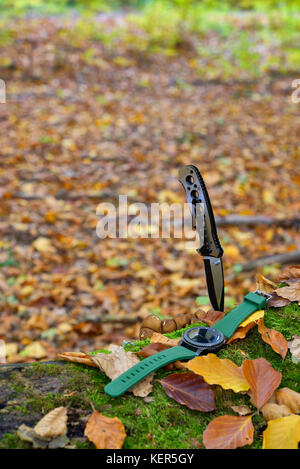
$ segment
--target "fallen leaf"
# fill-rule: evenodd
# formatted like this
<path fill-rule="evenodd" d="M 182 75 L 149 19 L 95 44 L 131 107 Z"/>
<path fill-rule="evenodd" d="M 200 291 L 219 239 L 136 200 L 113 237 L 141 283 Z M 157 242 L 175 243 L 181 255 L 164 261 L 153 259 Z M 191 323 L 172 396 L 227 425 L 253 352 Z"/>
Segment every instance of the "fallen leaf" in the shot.
<path fill-rule="evenodd" d="M 53 246 L 50 239 L 45 237 L 38 237 L 32 244 L 33 247 L 38 251 L 43 253 L 46 252 L 52 253 L 55 252 L 55 248 Z"/>
<path fill-rule="evenodd" d="M 246 405 L 242 405 L 238 406 L 231 406 L 231 409 L 235 412 L 239 414 L 240 416 L 244 416 L 252 413 L 252 410 Z"/>
<path fill-rule="evenodd" d="M 53 410 L 47 414 L 35 425 L 34 430 L 38 437 L 46 439 L 52 439 L 61 436 L 66 435 L 67 431 L 67 409 L 64 407 L 58 407 Z"/>
<path fill-rule="evenodd" d="M 191 372 L 187 372 L 183 373 L 175 373 L 167 376 L 167 377 L 160 381 L 167 395 L 179 403 L 186 406 L 191 409 L 208 412 L 212 411 L 216 408 L 214 392 L 204 380 L 203 378 Z"/>
<path fill-rule="evenodd" d="M 280 405 L 275 403 L 267 403 L 261 408 L 261 412 L 262 412 L 265 419 L 267 421 L 280 418 L 291 414 L 292 413 L 290 409 L 285 405 L 284 404 Z"/>
<path fill-rule="evenodd" d="M 276 401 L 277 403 L 281 405 L 285 405 L 290 409 L 292 413 L 296 414 L 300 414 L 300 393 L 296 392 L 286 387 L 277 390 L 275 395 Z"/>
<path fill-rule="evenodd" d="M 150 343 L 160 343 L 171 346 L 171 347 L 175 346 L 179 344 L 180 338 L 178 339 L 170 339 L 162 334 L 155 332 L 154 333 L 150 339 Z"/>
<path fill-rule="evenodd" d="M 235 332 L 233 336 L 227 341 L 227 345 L 234 342 L 245 337 L 250 329 L 251 329 L 255 326 L 259 319 L 264 317 L 264 310 L 259 310 L 255 312 L 245 320 L 243 321 Z"/>
<path fill-rule="evenodd" d="M 281 381 L 282 374 L 273 369 L 269 362 L 263 358 L 260 358 L 255 360 L 244 360 L 242 364 L 242 372 L 245 378 L 250 385 L 250 389 L 252 393 L 252 400 L 254 405 L 259 409 L 267 402 L 273 393 L 279 385 Z"/>
<path fill-rule="evenodd" d="M 215 384 L 219 385 L 224 389 L 231 389 L 236 392 L 245 391 L 249 390 L 249 385 L 242 373 L 241 370 L 235 363 L 228 359 L 220 359 L 214 354 L 207 354 L 209 355 L 197 357 L 189 361 L 185 364 L 186 368 L 203 377 L 208 384 Z"/>
<path fill-rule="evenodd" d="M 275 352 L 281 355 L 282 358 L 285 359 L 288 349 L 288 344 L 286 340 L 282 334 L 280 332 L 273 329 L 268 329 L 264 324 L 263 318 L 258 321 L 258 330 L 264 342 L 265 342 L 270 345 Z"/>
<path fill-rule="evenodd" d="M 39 359 L 43 358 L 47 356 L 47 353 L 45 349 L 40 343 L 41 342 L 36 341 L 26 347 L 20 352 L 20 356 L 25 356 L 34 358 Z"/>
<path fill-rule="evenodd" d="M 205 311 L 201 308 L 194 313 L 195 317 L 199 322 L 203 322 L 209 325 L 209 326 L 213 326 L 216 322 L 222 319 L 225 315 L 225 313 L 221 311 L 212 310 L 212 309 Z"/>
<path fill-rule="evenodd" d="M 97 449 L 121 449 L 123 445 L 124 441 L 126 437 L 126 433 L 123 425 L 121 421 L 117 417 L 111 418 L 105 416 L 98 412 L 94 410 L 89 419 L 85 428 L 84 434 L 90 441 L 94 443 Z"/>
<path fill-rule="evenodd" d="M 262 275 L 263 274 L 257 274 L 256 277 L 256 290 L 259 290 L 269 294 L 273 292 L 277 289 L 277 284 L 276 284 Z"/>
<path fill-rule="evenodd" d="M 271 307 L 282 307 L 286 306 L 290 304 L 290 300 L 287 299 L 280 296 L 275 292 L 273 292 L 271 297 L 268 301 L 268 306 Z"/>
<path fill-rule="evenodd" d="M 82 364 L 90 366 L 96 367 L 97 365 L 91 358 L 89 355 L 83 352 L 65 352 L 63 353 L 59 353 L 57 356 L 58 358 L 63 360 Z"/>
<path fill-rule="evenodd" d="M 132 352 L 126 352 L 123 347 L 111 344 L 108 348 L 112 353 L 110 354 L 99 353 L 99 354 L 91 356 L 92 361 L 99 367 L 101 371 L 105 373 L 112 381 L 136 364 L 140 362 L 139 358 Z M 152 391 L 152 387 L 153 373 L 152 373 L 138 383 L 136 385 L 129 389 L 136 396 L 141 397 L 145 397 Z"/>
<path fill-rule="evenodd" d="M 278 278 L 279 281 L 285 281 L 287 284 L 290 279 L 296 279 L 300 281 L 300 265 L 290 265 L 286 267 L 285 268 L 279 275 Z"/>
<path fill-rule="evenodd" d="M 289 341 L 288 343 L 288 347 L 291 353 L 292 357 L 292 361 L 295 363 L 299 363 L 300 361 L 300 336 L 296 335 L 294 335 L 292 341 Z"/>
<path fill-rule="evenodd" d="M 247 417 L 226 415 L 224 416 L 218 417 L 209 423 L 203 434 L 203 442 L 206 449 L 233 449 L 247 445 L 252 444 L 253 440 L 254 429 L 251 416 Z"/>
<path fill-rule="evenodd" d="M 276 292 L 278 295 L 289 300 L 293 302 L 298 302 L 299 305 L 300 303 L 300 283 L 295 283 L 291 285 L 277 289 Z"/>
<path fill-rule="evenodd" d="M 282 418 L 269 421 L 267 429 L 263 433 L 263 444 L 262 449 L 298 449 L 298 444 L 300 440 L 300 416 L 296 415 L 290 415 Z"/>

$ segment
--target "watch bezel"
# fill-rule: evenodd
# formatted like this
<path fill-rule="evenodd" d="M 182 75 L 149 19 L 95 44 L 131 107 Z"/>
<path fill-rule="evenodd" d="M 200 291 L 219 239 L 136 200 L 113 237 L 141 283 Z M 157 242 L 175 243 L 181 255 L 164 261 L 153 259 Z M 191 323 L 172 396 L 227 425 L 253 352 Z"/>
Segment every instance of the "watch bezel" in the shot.
<path fill-rule="evenodd" d="M 192 350 L 196 352 L 196 354 L 201 354 L 206 351 L 208 353 L 212 351 L 216 351 L 220 349 L 224 345 L 226 341 L 224 334 L 220 331 L 212 327 L 206 326 L 195 326 L 197 327 L 190 328 L 185 331 L 183 336 L 180 342 L 180 346 L 181 345 Z M 189 335 L 193 330 L 197 330 L 202 329 L 214 331 L 220 338 L 214 343 L 196 342 L 191 339 Z"/>

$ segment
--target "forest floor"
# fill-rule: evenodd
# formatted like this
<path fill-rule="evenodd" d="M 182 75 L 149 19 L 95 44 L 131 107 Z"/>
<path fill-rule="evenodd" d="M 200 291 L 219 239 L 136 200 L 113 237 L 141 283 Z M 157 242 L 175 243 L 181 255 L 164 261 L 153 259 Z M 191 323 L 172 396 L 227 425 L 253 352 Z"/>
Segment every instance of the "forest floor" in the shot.
<path fill-rule="evenodd" d="M 92 26 L 88 21 L 76 22 L 59 18 L 10 19 L 0 31 L 0 78 L 6 82 L 7 103 L 0 105 L 1 134 L 0 205 L 0 338 L 6 342 L 7 361 L 11 363 L 54 358 L 58 352 L 76 350 L 91 351 L 112 343 L 120 344 L 125 339 L 138 337 L 138 325 L 126 324 L 126 318 L 141 318 L 153 313 L 165 318 L 192 311 L 208 299 L 202 261 L 194 249 L 186 250 L 182 239 L 98 239 L 96 232 L 97 221 L 96 208 L 100 202 L 117 202 L 119 194 L 127 195 L 130 202 L 185 202 L 185 195 L 177 179 L 180 165 L 193 164 L 198 166 L 206 182 L 216 215 L 262 215 L 278 219 L 295 218 L 299 212 L 299 105 L 291 101 L 293 73 L 267 70 L 257 76 L 257 65 L 250 54 L 247 68 L 241 68 L 232 61 L 230 71 L 223 60 L 231 46 L 224 26 L 201 35 L 196 45 L 193 36 L 171 45 L 169 36 L 163 51 L 149 43 L 134 26 L 130 33 L 114 33 L 115 22 L 124 20 L 108 18 L 105 28 L 103 21 Z M 245 293 L 255 288 L 255 272 L 240 273 L 240 265 L 253 259 L 271 254 L 290 252 L 300 247 L 298 227 L 256 225 L 219 227 L 219 235 L 225 254 L 226 312 L 240 301 Z M 249 25 L 235 18 L 235 26 L 244 44 Z M 267 265 L 259 271 L 275 280 L 280 265 Z M 100 319 L 108 315 L 119 318 L 119 323 L 101 324 Z M 279 50 L 270 56 L 279 60 L 282 54 Z M 204 51 L 216 51 L 208 57 Z"/>

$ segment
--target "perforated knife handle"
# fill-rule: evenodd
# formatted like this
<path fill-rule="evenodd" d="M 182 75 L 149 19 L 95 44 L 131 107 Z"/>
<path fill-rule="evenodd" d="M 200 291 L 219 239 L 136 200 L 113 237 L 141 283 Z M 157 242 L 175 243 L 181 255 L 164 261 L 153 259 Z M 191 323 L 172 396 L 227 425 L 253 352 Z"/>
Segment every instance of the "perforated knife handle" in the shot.
<path fill-rule="evenodd" d="M 188 203 L 192 206 L 198 203 L 204 203 L 204 241 L 202 246 L 197 251 L 203 256 L 222 257 L 223 251 L 220 242 L 218 238 L 216 225 L 210 200 L 204 181 L 197 167 L 193 165 L 186 165 L 179 169 L 179 180 L 183 186 L 186 192 Z"/>

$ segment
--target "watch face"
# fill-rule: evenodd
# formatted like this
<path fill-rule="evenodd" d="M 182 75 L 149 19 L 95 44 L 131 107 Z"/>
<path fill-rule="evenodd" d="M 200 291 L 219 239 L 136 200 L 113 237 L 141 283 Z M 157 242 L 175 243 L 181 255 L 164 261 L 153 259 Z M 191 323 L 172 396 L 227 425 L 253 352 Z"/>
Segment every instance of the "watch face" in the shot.
<path fill-rule="evenodd" d="M 213 350 L 220 347 L 224 342 L 225 339 L 223 333 L 213 328 L 209 327 L 195 327 L 185 331 L 182 342 L 182 345 L 186 345 L 189 348 L 194 349 L 205 348 L 209 350 Z"/>

